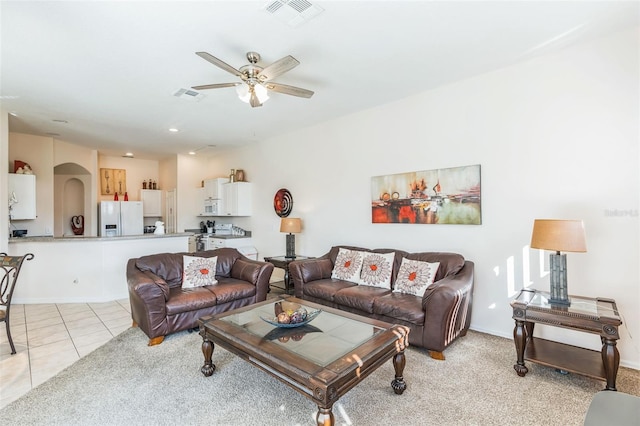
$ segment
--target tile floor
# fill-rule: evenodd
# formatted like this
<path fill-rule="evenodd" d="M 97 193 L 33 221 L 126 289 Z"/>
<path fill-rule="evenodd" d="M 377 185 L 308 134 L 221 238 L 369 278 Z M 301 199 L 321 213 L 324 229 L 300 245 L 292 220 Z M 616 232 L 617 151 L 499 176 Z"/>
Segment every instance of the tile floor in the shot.
<path fill-rule="evenodd" d="M 128 299 L 104 303 L 41 304 L 11 305 L 11 333 L 17 353 L 12 355 L 5 329 L 5 324 L 0 322 L 0 409 L 21 396 L 32 388 L 42 383 L 130 327 L 132 323 Z"/>

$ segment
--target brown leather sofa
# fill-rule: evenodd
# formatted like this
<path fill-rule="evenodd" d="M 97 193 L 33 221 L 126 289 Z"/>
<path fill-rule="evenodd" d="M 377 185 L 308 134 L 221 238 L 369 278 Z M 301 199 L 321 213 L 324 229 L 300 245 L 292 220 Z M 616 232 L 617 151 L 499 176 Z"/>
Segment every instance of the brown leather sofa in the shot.
<path fill-rule="evenodd" d="M 387 249 L 371 249 L 347 246 L 335 246 L 326 254 L 318 258 L 294 261 L 289 264 L 289 272 L 294 284 L 296 297 L 387 322 L 410 327 L 409 344 L 426 348 L 434 359 L 444 359 L 443 351 L 458 337 L 466 334 L 470 324 L 474 278 L 474 264 L 459 254 L 434 252 L 410 253 L 401 250 Z M 379 253 L 395 252 L 392 269 L 391 284 L 393 288 L 403 257 L 408 259 L 429 262 L 441 262 L 434 281 L 427 289 L 421 298 L 411 294 L 397 293 L 387 289 L 356 284 L 352 282 L 330 278 L 340 247 L 352 250 Z"/>
<path fill-rule="evenodd" d="M 246 258 L 235 249 L 229 247 L 195 253 L 163 253 L 134 258 L 128 261 L 126 273 L 133 321 L 135 326 L 139 326 L 149 338 L 149 346 L 161 343 L 167 334 L 196 327 L 198 319 L 203 316 L 227 311 L 265 300 L 269 287 L 269 281 L 274 268 L 272 264 Z M 193 288 L 182 288 L 183 270 L 183 255 L 206 257 L 217 256 L 216 273 L 217 284 Z"/>

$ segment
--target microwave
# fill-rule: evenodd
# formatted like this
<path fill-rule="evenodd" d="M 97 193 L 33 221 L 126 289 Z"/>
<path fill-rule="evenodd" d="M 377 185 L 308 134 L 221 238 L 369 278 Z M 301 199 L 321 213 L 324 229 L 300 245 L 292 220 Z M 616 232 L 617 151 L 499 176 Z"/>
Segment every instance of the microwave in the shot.
<path fill-rule="evenodd" d="M 205 200 L 204 201 L 204 207 L 203 214 L 206 215 L 220 215 L 221 213 L 221 200 L 217 199 L 207 199 Z"/>

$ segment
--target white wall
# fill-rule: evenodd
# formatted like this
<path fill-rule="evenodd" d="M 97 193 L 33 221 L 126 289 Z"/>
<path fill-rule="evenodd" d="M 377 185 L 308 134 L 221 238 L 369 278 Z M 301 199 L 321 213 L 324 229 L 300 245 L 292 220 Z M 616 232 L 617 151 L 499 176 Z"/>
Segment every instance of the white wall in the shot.
<path fill-rule="evenodd" d="M 8 112 L 4 109 L 0 108 L 0 199 L 8 200 L 8 176 L 7 176 L 9 167 L 8 152 L 9 129 L 8 128 Z M 0 211 L 0 252 L 7 252 L 8 244 L 9 228 L 8 209 L 1 208 Z"/>
<path fill-rule="evenodd" d="M 14 173 L 14 160 L 20 160 L 28 163 L 36 176 L 36 220 L 11 220 L 12 229 L 26 229 L 31 236 L 53 235 L 54 221 L 54 194 L 52 190 L 54 183 L 54 166 L 53 162 L 54 140 L 50 137 L 38 136 L 11 132 L 9 148 L 9 172 Z"/>
<path fill-rule="evenodd" d="M 260 143 L 212 160 L 209 168 L 225 175 L 230 168 L 243 168 L 254 185 L 254 214 L 247 229 L 251 229 L 261 257 L 283 254 L 285 242 L 278 230 L 279 219 L 273 209 L 273 196 L 280 187 L 289 188 L 294 198 L 292 217 L 302 217 L 304 229 L 297 237 L 297 253 L 317 256 L 325 253 L 331 246 L 343 243 L 368 247 L 392 247 L 413 251 L 454 251 L 475 262 L 476 283 L 471 328 L 511 338 L 514 323 L 509 302 L 524 285 L 548 291 L 547 254 L 528 248 L 534 218 L 561 218 L 585 220 L 588 253 L 568 253 L 570 293 L 592 297 L 615 298 L 624 322 L 618 346 L 623 364 L 640 368 L 640 337 L 639 204 L 639 110 L 638 29 L 633 30 L 516 65 Z M 371 224 L 370 181 L 372 176 L 466 165 L 480 164 L 482 169 L 482 225 Z M 599 350 L 599 337 L 540 326 L 535 331 L 544 336 Z"/>

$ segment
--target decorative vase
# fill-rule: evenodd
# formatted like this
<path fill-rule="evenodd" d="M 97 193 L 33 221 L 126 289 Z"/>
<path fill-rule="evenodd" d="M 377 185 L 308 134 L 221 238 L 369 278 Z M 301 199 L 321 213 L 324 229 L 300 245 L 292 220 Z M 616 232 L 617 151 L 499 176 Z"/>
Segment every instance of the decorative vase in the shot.
<path fill-rule="evenodd" d="M 118 195 L 117 191 L 116 193 L 115 191 L 114 197 L 114 201 L 118 201 L 119 200 Z"/>
<path fill-rule="evenodd" d="M 126 192 L 125 191 L 124 197 L 124 201 L 129 201 L 128 197 L 128 193 Z"/>
<path fill-rule="evenodd" d="M 231 172 L 229 177 L 229 181 L 230 183 L 235 182 L 236 177 L 235 173 L 235 169 L 231 169 Z"/>

